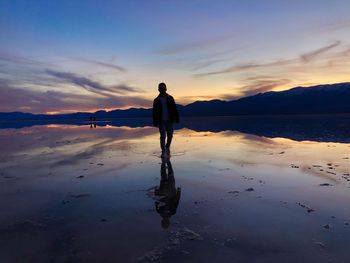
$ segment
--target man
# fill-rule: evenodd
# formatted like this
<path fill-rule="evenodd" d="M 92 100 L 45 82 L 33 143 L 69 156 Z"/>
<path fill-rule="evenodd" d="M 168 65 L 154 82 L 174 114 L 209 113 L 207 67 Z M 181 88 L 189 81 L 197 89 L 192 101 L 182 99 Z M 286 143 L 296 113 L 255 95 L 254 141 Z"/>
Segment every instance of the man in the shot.
<path fill-rule="evenodd" d="M 173 122 L 179 123 L 179 116 L 176 104 L 174 99 L 171 95 L 167 94 L 167 88 L 165 83 L 160 83 L 158 86 L 159 95 L 154 99 L 153 106 L 153 125 L 159 127 L 160 137 L 160 144 L 162 152 L 162 157 L 166 156 L 166 155 L 170 156 L 170 146 L 172 141 L 173 133 Z"/>

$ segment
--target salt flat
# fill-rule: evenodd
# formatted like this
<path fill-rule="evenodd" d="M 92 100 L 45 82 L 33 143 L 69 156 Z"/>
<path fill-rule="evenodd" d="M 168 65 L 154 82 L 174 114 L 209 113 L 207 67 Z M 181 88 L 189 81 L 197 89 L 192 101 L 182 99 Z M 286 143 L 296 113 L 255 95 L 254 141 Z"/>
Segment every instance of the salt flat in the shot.
<path fill-rule="evenodd" d="M 350 174 L 350 144 L 341 140 L 334 140 L 334 134 L 329 134 L 330 141 L 322 135 L 318 140 L 306 136 L 295 140 L 295 131 L 267 136 L 227 129 L 213 131 L 195 130 L 181 126 L 175 131 L 171 158 L 160 158 L 158 129 L 148 126 L 121 126 L 97 123 L 96 128 L 88 124 L 49 124 L 18 128 L 0 129 L 0 262 L 178 262 L 227 262 L 346 262 L 350 260 L 347 245 L 350 241 Z"/>

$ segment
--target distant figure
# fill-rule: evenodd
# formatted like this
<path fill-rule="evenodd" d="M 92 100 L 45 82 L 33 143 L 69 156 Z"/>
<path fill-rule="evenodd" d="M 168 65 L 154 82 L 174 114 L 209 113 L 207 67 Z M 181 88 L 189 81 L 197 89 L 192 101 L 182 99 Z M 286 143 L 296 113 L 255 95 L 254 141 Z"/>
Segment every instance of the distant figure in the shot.
<path fill-rule="evenodd" d="M 173 169 L 169 158 L 163 159 L 161 166 L 161 176 L 160 185 L 155 190 L 155 196 L 159 196 L 159 199 L 155 202 L 155 206 L 156 210 L 162 218 L 161 225 L 164 229 L 168 228 L 170 224 L 170 217 L 176 213 L 179 202 L 181 195 L 181 188 L 175 188 L 175 181 Z"/>
<path fill-rule="evenodd" d="M 91 116 L 89 117 L 90 119 L 90 128 L 96 128 L 96 117 Z"/>
<path fill-rule="evenodd" d="M 167 88 L 165 83 L 160 83 L 158 86 L 159 95 L 154 99 L 153 106 L 153 125 L 159 127 L 160 137 L 160 144 L 162 152 L 162 157 L 166 156 L 166 155 L 170 156 L 170 146 L 172 141 L 173 133 L 173 122 L 179 123 L 179 116 L 176 104 L 174 99 L 171 95 L 167 94 Z"/>

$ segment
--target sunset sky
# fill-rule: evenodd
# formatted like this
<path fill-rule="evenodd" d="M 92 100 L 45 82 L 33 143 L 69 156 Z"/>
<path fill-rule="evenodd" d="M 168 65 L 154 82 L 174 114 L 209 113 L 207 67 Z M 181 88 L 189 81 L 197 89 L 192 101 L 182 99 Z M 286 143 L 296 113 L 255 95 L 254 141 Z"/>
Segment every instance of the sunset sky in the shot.
<path fill-rule="evenodd" d="M 18 111 L 38 113 L 58 113 L 134 107 L 151 107 L 151 102 L 157 94 L 157 83 L 163 82 L 167 83 L 169 93 L 173 95 L 178 103 L 187 104 L 196 100 L 224 99 L 229 100 L 271 90 L 282 90 L 300 86 L 350 81 L 350 0 L 330 0 L 286 0 L 208 1 L 204 0 L 176 1 L 129 0 L 125 1 L 27 0 L 0 0 L 0 111 Z"/>

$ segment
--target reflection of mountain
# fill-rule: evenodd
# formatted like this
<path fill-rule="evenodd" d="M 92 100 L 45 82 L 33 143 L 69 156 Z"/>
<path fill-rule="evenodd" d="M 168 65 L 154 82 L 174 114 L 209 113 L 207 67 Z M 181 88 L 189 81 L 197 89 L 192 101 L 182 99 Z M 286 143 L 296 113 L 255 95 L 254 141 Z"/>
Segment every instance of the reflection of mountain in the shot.
<path fill-rule="evenodd" d="M 231 101 L 211 100 L 213 101 L 198 101 L 184 106 L 178 105 L 181 116 L 225 116 L 248 115 L 279 114 L 321 114 L 350 113 L 350 83 L 337 83 L 339 84 L 321 85 L 306 88 L 304 87 L 298 87 L 284 91 L 276 92 L 267 92 Z M 88 113 L 80 112 L 68 114 L 52 115 L 46 115 L 42 114 L 36 115 L 28 113 L 15 112 L 11 113 L 0 113 L 0 120 L 50 120 L 73 119 L 88 120 L 93 114 L 98 120 L 114 118 L 147 117 L 151 116 L 151 109 L 140 109 L 132 108 L 126 110 L 98 111 L 94 113 Z"/>
<path fill-rule="evenodd" d="M 350 142 L 350 115 L 340 115 L 336 116 L 328 115 L 304 115 L 302 116 L 250 116 L 232 117 L 210 118 L 196 118 L 192 121 L 185 120 L 183 124 L 184 126 L 197 131 L 205 131 L 218 132 L 228 130 L 272 138 L 278 137 L 287 138 L 298 141 L 309 140 L 309 141 L 328 142 L 341 142 L 346 143 Z"/>
<path fill-rule="evenodd" d="M 212 132 L 233 131 L 238 131 L 244 133 L 272 138 L 277 137 L 287 138 L 298 141 L 306 140 L 324 142 L 337 142 L 350 143 L 350 115 L 297 115 L 279 116 L 276 115 L 272 116 L 252 116 L 206 117 L 194 117 L 182 118 L 181 123 L 176 125 L 176 129 L 187 128 L 196 131 L 208 131 Z M 109 121 L 102 121 L 96 122 L 97 127 L 102 127 L 108 125 L 118 127 L 125 126 L 133 128 L 150 126 L 151 122 L 150 118 L 131 118 L 127 119 L 116 119 Z M 22 122 L 0 123 L 0 128 L 18 128 L 29 127 L 35 125 L 43 125 L 51 123 L 60 124 L 85 125 L 90 128 L 90 122 L 75 120 L 62 120 L 60 121 L 39 121 Z"/>

